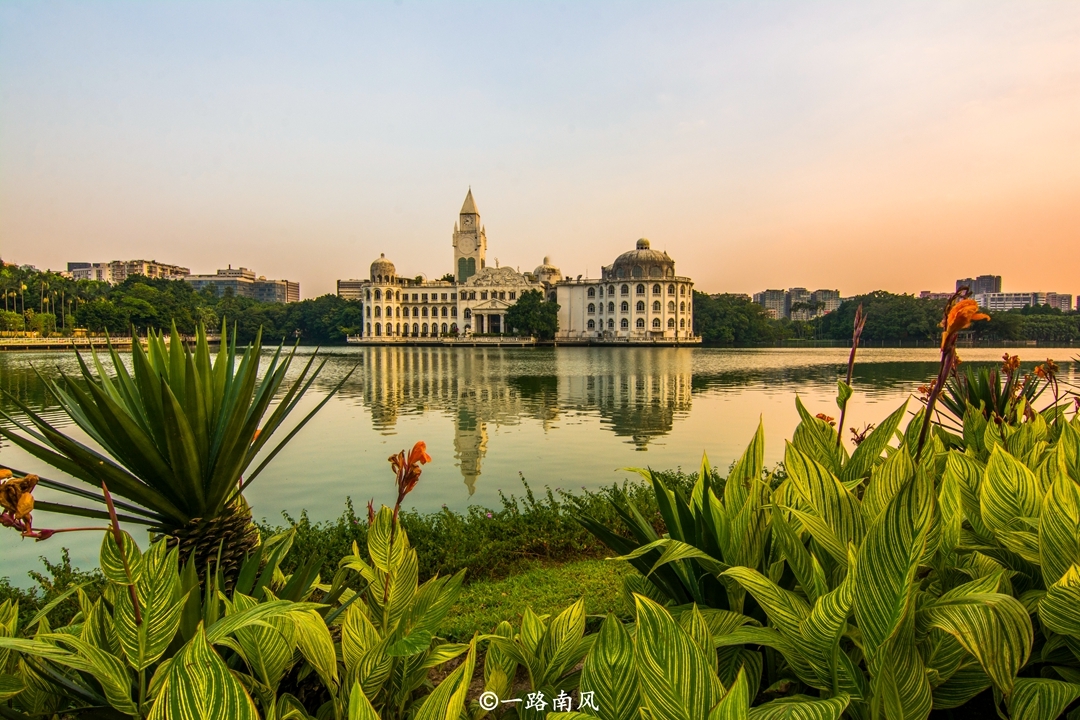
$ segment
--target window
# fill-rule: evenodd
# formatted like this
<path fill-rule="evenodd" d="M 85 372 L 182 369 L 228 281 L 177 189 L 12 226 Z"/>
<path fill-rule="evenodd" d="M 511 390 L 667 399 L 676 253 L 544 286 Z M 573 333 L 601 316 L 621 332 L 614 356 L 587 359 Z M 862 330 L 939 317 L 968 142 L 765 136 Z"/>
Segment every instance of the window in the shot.
<path fill-rule="evenodd" d="M 624 318 L 620 320 L 620 328 L 625 330 L 629 328 L 629 323 L 628 319 Z"/>
<path fill-rule="evenodd" d="M 644 284 L 638 284 L 636 287 L 636 294 L 641 295 L 645 294 L 645 288 Z"/>
<path fill-rule="evenodd" d="M 669 301 L 667 306 L 669 314 L 670 313 L 674 313 L 675 311 L 675 302 L 673 301 Z"/>
<path fill-rule="evenodd" d="M 681 288 L 680 289 L 679 294 L 684 296 L 686 293 L 686 286 L 684 285 L 679 287 Z"/>
<path fill-rule="evenodd" d="M 609 301 L 608 306 L 608 312 L 614 313 L 614 303 Z"/>
<path fill-rule="evenodd" d="M 480 300 L 484 300 L 488 299 L 488 295 L 487 291 L 481 291 L 480 294 Z"/>
<path fill-rule="evenodd" d="M 661 286 L 658 284 L 654 284 L 652 287 L 652 294 L 656 295 L 661 294 Z"/>
<path fill-rule="evenodd" d="M 661 304 L 659 300 L 653 302 L 652 308 L 653 312 L 657 312 L 657 313 L 661 311 Z"/>
<path fill-rule="evenodd" d="M 448 298 L 448 297 L 447 293 L 442 293 L 441 295 L 441 299 L 442 301 L 446 301 Z"/>
<path fill-rule="evenodd" d="M 614 294 L 615 296 L 615 287 L 614 285 L 610 285 L 608 289 L 608 294 L 613 296 Z"/>
<path fill-rule="evenodd" d="M 499 295 L 499 299 L 501 300 L 505 300 L 506 298 L 506 293 L 504 292 L 500 292 Z"/>
<path fill-rule="evenodd" d="M 595 304 L 591 303 L 589 303 L 587 307 L 587 313 L 591 314 L 595 314 L 596 308 L 595 309 Z"/>
<path fill-rule="evenodd" d="M 674 329 L 675 327 L 675 319 L 673 318 L 669 318 L 667 324 L 668 328 L 670 329 Z"/>
<path fill-rule="evenodd" d="M 428 307 L 423 307 L 422 310 L 422 316 L 426 318 L 429 314 L 429 310 Z"/>
<path fill-rule="evenodd" d="M 625 284 L 623 284 L 620 289 L 621 296 L 622 295 L 628 295 L 629 293 L 629 286 Z"/>
<path fill-rule="evenodd" d="M 412 300 L 413 302 L 417 302 L 419 300 L 419 296 L 417 293 L 413 293 L 412 296 Z"/>
<path fill-rule="evenodd" d="M 441 332 L 446 335 L 448 331 L 448 327 L 447 323 L 442 323 L 441 328 Z"/>
<path fill-rule="evenodd" d="M 685 328 L 686 324 L 686 322 L 685 318 L 681 318 L 680 321 L 680 328 Z"/>
<path fill-rule="evenodd" d="M 670 296 L 675 294 L 675 288 L 674 284 L 669 284 L 668 287 L 667 292 Z"/>
<path fill-rule="evenodd" d="M 591 331 L 595 329 L 595 321 L 591 319 L 587 321 L 587 329 Z"/>
<path fill-rule="evenodd" d="M 591 298 L 595 297 L 596 293 L 596 289 L 591 287 L 587 289 L 587 297 Z"/>
<path fill-rule="evenodd" d="M 401 300 L 401 295 L 400 291 L 397 291 L 395 294 L 395 299 L 399 301 Z"/>
<path fill-rule="evenodd" d="M 379 323 L 375 323 L 375 333 L 376 337 L 381 335 L 381 324 Z"/>
<path fill-rule="evenodd" d="M 396 334 L 399 334 L 400 336 L 401 330 L 401 325 L 402 324 L 398 323 L 396 325 Z"/>
<path fill-rule="evenodd" d="M 636 306 L 636 311 L 640 313 L 645 311 L 645 302 L 643 301 L 637 301 Z"/>
<path fill-rule="evenodd" d="M 450 296 L 450 300 L 452 301 L 456 301 L 457 299 L 457 293 L 451 293 Z"/>
<path fill-rule="evenodd" d="M 617 271 L 617 276 L 620 280 L 621 279 L 626 277 L 626 274 L 625 269 L 620 267 Z"/>
<path fill-rule="evenodd" d="M 412 326 L 412 332 L 413 336 L 418 336 L 419 334 L 419 325 L 415 323 Z"/>
<path fill-rule="evenodd" d="M 472 300 L 476 300 L 476 292 L 474 291 L 469 293 L 469 299 Z"/>
<path fill-rule="evenodd" d="M 628 302 L 624 301 L 620 304 L 620 308 L 621 312 L 626 313 L 629 311 L 629 306 Z"/>
<path fill-rule="evenodd" d="M 645 322 L 644 318 L 637 318 L 635 325 L 636 329 L 644 329 L 645 327 Z"/>
<path fill-rule="evenodd" d="M 517 295 L 516 291 L 511 291 L 509 294 L 509 299 L 512 300 L 516 300 L 516 295 Z"/>
<path fill-rule="evenodd" d="M 609 318 L 608 323 L 608 327 L 609 331 L 614 329 L 614 320 Z"/>
<path fill-rule="evenodd" d="M 685 312 L 685 302 L 680 302 L 679 305 L 679 311 L 681 312 Z"/>
<path fill-rule="evenodd" d="M 421 301 L 426 303 L 428 300 L 428 295 L 429 294 L 425 293 L 421 295 Z"/>
<path fill-rule="evenodd" d="M 371 306 L 367 306 L 366 309 L 366 316 L 370 318 L 372 313 L 371 310 Z"/>
<path fill-rule="evenodd" d="M 372 297 L 371 291 L 367 290 L 365 293 L 365 298 L 370 301 Z"/>
<path fill-rule="evenodd" d="M 375 317 L 381 317 L 381 307 L 379 306 L 375 306 Z"/>
<path fill-rule="evenodd" d="M 448 307 L 444 306 L 441 311 L 441 316 L 443 317 L 447 317 L 448 315 Z"/>
<path fill-rule="evenodd" d="M 375 300 L 381 300 L 381 291 L 377 288 L 374 292 Z"/>
<path fill-rule="evenodd" d="M 421 333 L 423 336 L 427 336 L 428 332 L 428 325 L 427 323 L 423 323 L 421 327 Z"/>
<path fill-rule="evenodd" d="M 415 306 L 412 309 L 412 316 L 414 317 L 418 317 L 419 315 L 419 308 Z"/>
<path fill-rule="evenodd" d="M 651 266 L 649 271 L 650 277 L 658 278 L 663 276 L 663 270 L 658 266 Z"/>
<path fill-rule="evenodd" d="M 604 290 L 602 286 L 598 288 L 598 292 L 600 297 L 603 297 L 604 293 Z"/>
<path fill-rule="evenodd" d="M 661 322 L 660 318 L 654 318 L 652 322 L 652 328 L 655 330 L 659 330 L 661 327 Z"/>
<path fill-rule="evenodd" d="M 463 313 L 463 317 L 466 321 L 467 320 L 471 319 L 472 315 L 471 309 L 467 308 L 466 308 Z"/>
<path fill-rule="evenodd" d="M 643 277 L 643 269 L 639 266 L 635 266 L 632 271 L 632 276 L 635 278 L 639 278 Z"/>
<path fill-rule="evenodd" d="M 454 318 L 458 317 L 457 316 L 457 307 L 455 306 L 451 306 L 450 311 L 450 316 Z"/>

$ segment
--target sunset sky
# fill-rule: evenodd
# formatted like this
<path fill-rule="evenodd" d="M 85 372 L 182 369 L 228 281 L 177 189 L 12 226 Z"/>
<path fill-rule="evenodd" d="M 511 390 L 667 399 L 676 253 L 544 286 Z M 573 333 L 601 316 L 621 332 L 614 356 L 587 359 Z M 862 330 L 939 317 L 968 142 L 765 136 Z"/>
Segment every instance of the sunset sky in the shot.
<path fill-rule="evenodd" d="M 768 287 L 838 288 L 845 295 L 882 288 L 897 292 L 951 289 L 957 276 L 1003 274 L 1005 289 L 1080 293 L 1080 2 L 709 3 L 581 2 L 16 2 L 0 3 L 0 253 L 4 260 L 60 269 L 70 260 L 155 259 L 208 273 L 229 264 L 300 282 L 304 298 L 334 291 L 335 279 L 364 277 L 372 259 L 385 252 L 404 276 L 451 272 L 451 232 L 470 184 L 488 231 L 489 261 L 531 270 L 546 255 L 568 275 L 594 275 L 643 235 L 676 258 L 676 269 L 707 292 L 753 292 Z"/>

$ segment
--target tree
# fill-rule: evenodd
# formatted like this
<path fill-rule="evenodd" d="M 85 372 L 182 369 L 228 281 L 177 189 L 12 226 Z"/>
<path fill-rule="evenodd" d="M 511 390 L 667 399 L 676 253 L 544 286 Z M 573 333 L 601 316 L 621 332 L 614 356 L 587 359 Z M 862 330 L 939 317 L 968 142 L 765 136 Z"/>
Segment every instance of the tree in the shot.
<path fill-rule="evenodd" d="M 506 311 L 506 327 L 513 328 L 515 332 L 523 333 L 544 340 L 553 340 L 558 327 L 558 311 L 560 306 L 556 302 L 546 300 L 543 293 L 538 290 L 530 290 L 521 294 L 517 302 Z"/>
<path fill-rule="evenodd" d="M 713 296 L 699 292 L 694 292 L 693 301 L 694 331 L 707 344 L 732 345 L 749 345 L 773 342 L 791 336 L 791 324 L 771 319 L 764 308 L 743 295 L 721 294 Z"/>

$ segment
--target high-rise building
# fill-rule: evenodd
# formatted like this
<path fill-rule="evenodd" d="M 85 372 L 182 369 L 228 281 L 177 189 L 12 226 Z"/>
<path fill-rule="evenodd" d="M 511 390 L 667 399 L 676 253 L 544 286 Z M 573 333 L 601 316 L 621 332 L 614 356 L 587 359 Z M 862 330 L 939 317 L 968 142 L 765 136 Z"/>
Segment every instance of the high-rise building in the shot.
<path fill-rule="evenodd" d="M 995 275 L 982 275 L 975 278 L 971 278 L 957 279 L 955 291 L 959 291 L 961 287 L 968 287 L 972 295 L 988 294 L 993 293 L 1002 293 L 1002 280 L 1001 276 Z"/>
<path fill-rule="evenodd" d="M 155 279 L 182 279 L 189 274 L 190 269 L 179 266 L 143 260 L 129 260 L 127 261 L 113 261 L 106 263 L 74 262 L 68 262 L 68 270 L 75 280 L 89 280 L 102 281 L 114 284 L 122 283 L 130 276 L 137 275 Z"/>
<path fill-rule="evenodd" d="M 284 280 L 269 280 L 264 276 L 256 276 L 254 271 L 244 267 L 232 268 L 231 264 L 227 269 L 220 269 L 213 275 L 188 275 L 185 279 L 197 290 L 210 287 L 218 297 L 230 290 L 234 296 L 251 298 L 261 302 L 274 303 L 284 303 L 299 302 L 300 298 L 299 282 Z"/>
<path fill-rule="evenodd" d="M 839 308 L 841 304 L 841 300 L 839 290 L 834 290 L 818 289 L 811 293 L 811 301 L 815 307 L 815 317 L 833 312 Z"/>
<path fill-rule="evenodd" d="M 1069 294 L 1049 292 L 1046 295 L 1046 304 L 1063 312 L 1069 312 L 1072 310 L 1073 296 Z"/>
<path fill-rule="evenodd" d="M 757 304 L 761 305 L 772 318 L 777 319 L 782 318 L 787 316 L 786 307 L 786 293 L 784 290 L 772 289 L 768 289 L 754 294 L 753 301 Z"/>

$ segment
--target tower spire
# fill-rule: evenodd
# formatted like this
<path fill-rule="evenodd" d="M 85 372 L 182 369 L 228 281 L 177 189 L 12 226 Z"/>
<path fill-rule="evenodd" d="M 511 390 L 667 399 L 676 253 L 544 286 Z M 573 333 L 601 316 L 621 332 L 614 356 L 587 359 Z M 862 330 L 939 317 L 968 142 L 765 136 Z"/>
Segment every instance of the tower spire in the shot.
<path fill-rule="evenodd" d="M 479 214 L 471 190 L 471 186 L 470 186 L 466 197 L 460 212 L 460 214 Z"/>

